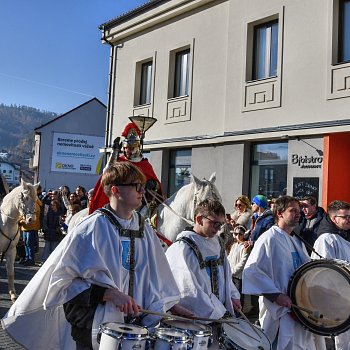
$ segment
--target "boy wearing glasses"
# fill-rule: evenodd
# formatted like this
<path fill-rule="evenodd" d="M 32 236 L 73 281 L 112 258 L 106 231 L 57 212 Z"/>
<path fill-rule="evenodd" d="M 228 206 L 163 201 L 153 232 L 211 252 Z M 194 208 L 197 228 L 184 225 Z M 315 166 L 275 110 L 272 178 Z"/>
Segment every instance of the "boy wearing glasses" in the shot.
<path fill-rule="evenodd" d="M 96 337 L 99 325 L 105 322 L 124 322 L 125 316 L 138 317 L 141 325 L 151 325 L 159 318 L 145 314 L 139 314 L 139 307 L 157 312 L 165 313 L 169 309 L 187 316 L 192 314 L 175 304 L 180 300 L 180 294 L 159 241 L 149 225 L 135 210 L 140 206 L 144 189 L 145 177 L 137 167 L 128 162 L 120 162 L 108 168 L 102 176 L 102 184 L 105 192 L 109 199 L 109 204 L 102 210 L 97 210 L 74 228 L 46 262 L 41 270 L 36 274 L 3 321 L 8 332 L 20 343 L 30 349 L 76 349 L 81 350 L 97 348 Z M 40 332 L 40 337 L 29 336 Z"/>
<path fill-rule="evenodd" d="M 332 202 L 328 206 L 328 213 L 321 222 L 317 231 L 318 237 L 314 245 L 315 251 L 323 257 L 327 259 L 339 259 L 350 263 L 350 203 L 337 200 Z M 335 337 L 335 346 L 337 350 L 348 349 L 350 342 L 350 331 L 347 331 Z M 312 253 L 311 258 L 316 259 L 320 258 L 317 254 Z"/>
<path fill-rule="evenodd" d="M 179 234 L 176 241 L 168 248 L 166 255 L 170 266 L 181 294 L 181 304 L 193 312 L 196 316 L 214 319 L 222 318 L 227 312 L 234 316 L 234 308 L 241 309 L 240 299 L 240 295 L 237 289 L 232 282 L 230 268 L 223 243 L 217 233 L 225 222 L 225 209 L 219 201 L 211 199 L 207 199 L 202 202 L 195 208 L 194 219 L 195 222 L 193 227 L 187 229 Z"/>

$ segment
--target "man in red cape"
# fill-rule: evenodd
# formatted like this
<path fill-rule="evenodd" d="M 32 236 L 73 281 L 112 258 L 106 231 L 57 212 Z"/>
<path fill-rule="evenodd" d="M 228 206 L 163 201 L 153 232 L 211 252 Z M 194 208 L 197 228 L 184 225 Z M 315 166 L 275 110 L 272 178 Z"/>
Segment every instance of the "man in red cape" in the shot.
<path fill-rule="evenodd" d="M 140 141 L 141 131 L 133 122 L 127 124 L 122 134 L 125 139 L 123 141 L 123 152 L 124 154 L 117 157 L 117 161 L 129 161 L 139 168 L 147 178 L 146 189 L 150 189 L 155 191 L 162 196 L 162 189 L 161 184 L 154 171 L 152 166 L 147 159 L 142 157 L 140 146 Z M 102 186 L 101 185 L 101 176 L 95 185 L 92 198 L 90 202 L 89 214 L 93 213 L 97 209 L 102 207 L 109 202 L 108 198 L 105 194 Z M 146 193 L 147 200 L 152 201 L 153 197 Z"/>

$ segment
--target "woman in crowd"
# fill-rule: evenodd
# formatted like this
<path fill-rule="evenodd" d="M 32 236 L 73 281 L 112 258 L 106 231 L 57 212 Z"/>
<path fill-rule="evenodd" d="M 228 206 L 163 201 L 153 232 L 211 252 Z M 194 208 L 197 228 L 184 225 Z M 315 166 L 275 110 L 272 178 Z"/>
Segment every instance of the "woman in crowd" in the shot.
<path fill-rule="evenodd" d="M 252 217 L 251 206 L 250 199 L 245 195 L 241 195 L 234 201 L 235 210 L 231 215 L 230 224 L 231 222 L 232 226 L 239 225 L 249 228 L 251 227 Z"/>
<path fill-rule="evenodd" d="M 228 260 L 231 268 L 232 274 L 232 279 L 234 284 L 235 284 L 241 295 L 241 301 L 242 309 L 244 306 L 244 295 L 242 295 L 242 273 L 252 247 L 248 242 L 244 240 L 244 235 L 246 231 L 245 227 L 241 225 L 238 225 L 233 228 L 233 234 L 235 242 L 233 244 L 228 255 Z"/>
<path fill-rule="evenodd" d="M 45 242 L 44 250 L 42 256 L 42 263 L 46 261 L 46 260 L 58 245 L 62 238 L 62 234 L 60 228 L 60 219 L 61 213 L 60 202 L 57 200 L 52 200 L 49 207 L 45 213 L 44 212 L 44 217 L 42 230 L 44 234 L 44 238 Z"/>

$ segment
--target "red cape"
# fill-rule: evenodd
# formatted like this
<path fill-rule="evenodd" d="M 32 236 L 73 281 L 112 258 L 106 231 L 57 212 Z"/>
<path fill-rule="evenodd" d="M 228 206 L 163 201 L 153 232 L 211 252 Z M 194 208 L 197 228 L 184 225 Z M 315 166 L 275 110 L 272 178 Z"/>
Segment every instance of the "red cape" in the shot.
<path fill-rule="evenodd" d="M 101 182 L 102 175 L 97 182 L 94 188 L 93 195 L 91 201 L 90 200 L 89 214 L 93 213 L 96 209 L 100 208 L 109 203 L 109 199 L 105 194 L 103 188 Z M 149 163 L 148 159 L 143 159 L 138 162 L 130 162 L 139 168 L 146 177 L 147 180 L 155 180 L 159 185 L 160 191 L 159 191 L 162 196 L 162 189 L 161 184 L 156 175 L 151 164 Z M 118 157 L 118 161 L 129 161 L 123 156 Z"/>

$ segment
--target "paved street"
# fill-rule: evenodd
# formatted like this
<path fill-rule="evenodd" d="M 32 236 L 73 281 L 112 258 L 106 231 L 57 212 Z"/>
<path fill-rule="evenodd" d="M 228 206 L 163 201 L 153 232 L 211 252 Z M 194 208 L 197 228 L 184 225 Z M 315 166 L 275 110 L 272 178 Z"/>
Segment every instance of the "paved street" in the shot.
<path fill-rule="evenodd" d="M 29 281 L 40 267 L 36 267 L 38 266 L 30 267 L 25 267 L 17 263 L 15 265 L 15 287 L 18 294 L 21 293 Z M 4 261 L 0 267 L 0 317 L 2 318 L 6 313 L 12 304 L 12 303 L 9 297 L 5 265 Z M 23 348 L 12 340 L 0 326 L 0 349 L 12 350 L 19 350 Z"/>

